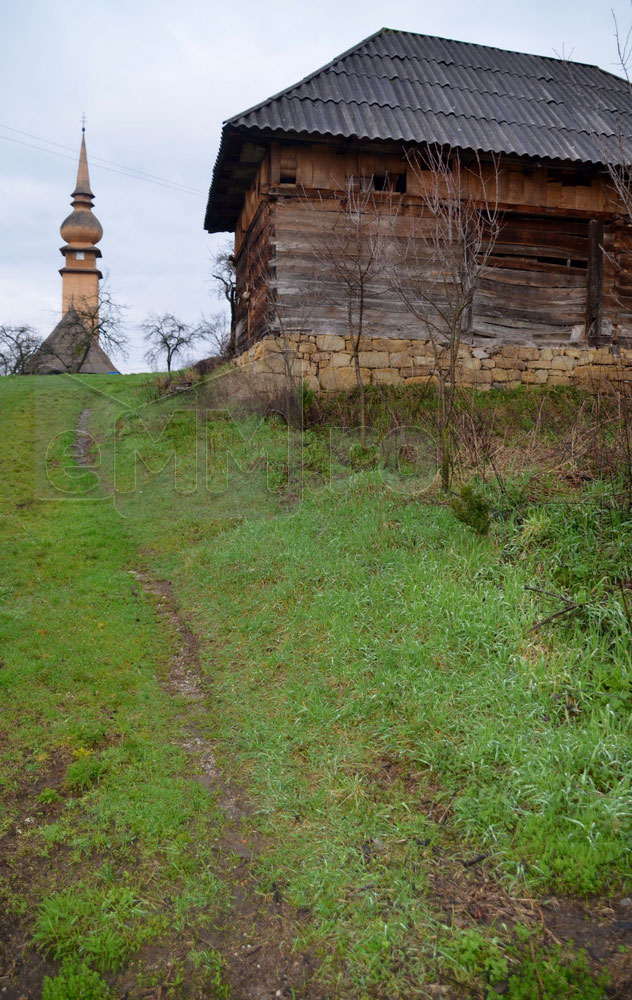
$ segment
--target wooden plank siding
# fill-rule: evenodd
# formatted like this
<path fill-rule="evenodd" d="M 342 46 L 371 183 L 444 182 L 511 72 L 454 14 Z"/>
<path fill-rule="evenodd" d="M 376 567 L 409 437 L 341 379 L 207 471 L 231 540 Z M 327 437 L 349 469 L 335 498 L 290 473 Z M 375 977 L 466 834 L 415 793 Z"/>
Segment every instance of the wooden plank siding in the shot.
<path fill-rule="evenodd" d="M 271 275 L 270 270 L 271 228 L 271 204 L 265 199 L 260 198 L 253 219 L 241 243 L 239 251 L 235 257 L 236 273 L 236 342 L 239 349 L 244 349 L 264 334 L 267 328 L 268 302 L 268 292 Z"/>
<path fill-rule="evenodd" d="M 606 224 L 604 235 L 604 265 L 602 313 L 602 341 L 607 342 L 609 336 L 621 345 L 632 344 L 632 228 L 629 223 L 620 220 L 616 223 Z"/>
<path fill-rule="evenodd" d="M 472 320 L 472 334 L 484 337 L 493 337 L 512 343 L 524 342 L 526 335 L 533 344 L 568 342 L 578 339 L 585 326 L 587 297 L 588 220 L 560 216 L 546 217 L 508 212 L 502 216 L 499 234 L 475 297 Z"/>
<path fill-rule="evenodd" d="M 594 343 L 615 340 L 632 343 L 632 232 L 615 216 L 613 194 L 604 176 L 531 164 L 508 158 L 498 174 L 498 198 L 502 216 L 501 230 L 479 287 L 471 314 L 470 339 L 536 345 L 587 344 L 587 330 L 592 329 Z M 269 293 L 281 300 L 288 323 L 304 328 L 307 309 L 310 332 L 348 335 L 346 310 L 317 251 L 341 222 L 340 196 L 350 178 L 391 178 L 394 188 L 405 176 L 405 193 L 374 192 L 376 209 L 390 214 L 395 203 L 399 209 L 390 221 L 393 241 L 407 241 L 423 227 L 421 193 L 430 176 L 410 167 L 402 150 L 328 145 L 324 143 L 285 144 L 272 142 L 245 200 L 236 233 L 238 347 L 242 350 L 271 330 Z M 378 278 L 367 294 L 366 335 L 399 338 L 424 336 L 423 330 L 385 279 Z M 481 181 L 474 171 L 467 175 L 472 197 L 481 197 Z M 487 195 L 496 181 L 492 164 L 482 166 Z M 427 281 L 442 281 L 430 268 Z"/>

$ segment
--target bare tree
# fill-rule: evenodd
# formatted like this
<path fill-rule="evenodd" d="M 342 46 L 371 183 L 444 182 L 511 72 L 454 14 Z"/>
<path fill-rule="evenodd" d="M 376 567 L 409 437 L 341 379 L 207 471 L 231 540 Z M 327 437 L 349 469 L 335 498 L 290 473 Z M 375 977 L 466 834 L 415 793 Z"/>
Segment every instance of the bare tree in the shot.
<path fill-rule="evenodd" d="M 41 344 L 41 339 L 33 328 L 27 325 L 0 325 L 0 375 L 20 375 L 25 373 L 30 359 Z"/>
<path fill-rule="evenodd" d="M 219 313 L 209 317 L 202 317 L 197 329 L 200 335 L 194 341 L 203 340 L 208 342 L 215 357 L 228 360 L 231 356 L 231 330 L 229 321 L 224 313 Z"/>
<path fill-rule="evenodd" d="M 437 436 L 442 487 L 449 490 L 451 474 L 451 424 L 454 411 L 460 349 L 464 335 L 470 331 L 474 298 L 498 235 L 500 220 L 498 205 L 498 161 L 492 157 L 486 170 L 477 156 L 466 166 L 459 151 L 411 150 L 407 155 L 410 170 L 415 179 L 420 203 L 414 216 L 408 216 L 410 235 L 397 241 L 389 280 L 430 343 L 433 357 L 433 371 L 438 387 Z"/>
<path fill-rule="evenodd" d="M 222 353 L 229 358 L 234 356 L 236 352 L 236 275 L 235 260 L 229 243 L 212 255 L 211 264 L 212 278 L 217 282 L 216 287 L 217 297 L 225 299 L 228 304 L 230 312 L 230 323 L 228 329 L 228 339 L 225 349 Z"/>
<path fill-rule="evenodd" d="M 109 355 L 125 357 L 128 337 L 124 325 L 124 314 L 127 307 L 116 301 L 107 286 L 102 286 L 99 291 L 97 303 L 93 304 L 80 303 L 74 307 L 79 321 L 76 332 L 73 351 L 76 361 L 75 373 L 81 372 L 87 360 L 91 347 L 95 342 Z"/>
<path fill-rule="evenodd" d="M 613 162 L 612 156 L 608 157 L 608 171 L 628 216 L 632 218 L 632 166 L 629 146 L 627 149 L 625 141 L 628 137 L 621 133 L 617 136 L 619 148 L 619 163 Z M 632 24 L 624 35 L 620 29 L 615 12 L 612 8 L 611 13 L 613 20 L 618 63 L 632 96 L 632 87 L 630 77 L 630 66 L 632 62 Z"/>
<path fill-rule="evenodd" d="M 617 195 L 627 223 L 632 222 L 632 149 L 630 145 L 629 126 L 624 128 L 623 121 L 617 133 L 611 140 L 615 145 L 603 150 L 608 174 Z M 632 24 L 624 35 L 620 29 L 615 12 L 613 9 L 611 13 L 613 20 L 618 64 L 627 85 L 628 97 L 632 100 L 632 82 L 630 76 L 630 68 L 632 61 Z"/>
<path fill-rule="evenodd" d="M 377 294 L 387 269 L 393 222 L 397 212 L 397 205 L 392 197 L 376 200 L 372 178 L 348 176 L 346 191 L 336 197 L 338 212 L 333 228 L 320 236 L 312 239 L 312 248 L 318 261 L 323 294 L 344 311 L 347 334 L 349 338 L 360 404 L 360 430 L 362 447 L 366 448 L 366 393 L 360 365 L 360 350 L 366 325 L 369 296 Z M 323 206 L 318 203 L 311 207 L 316 214 Z"/>
<path fill-rule="evenodd" d="M 196 325 L 187 324 L 172 314 L 166 313 L 162 315 L 150 314 L 141 326 L 144 333 L 144 340 L 149 346 L 144 358 L 152 365 L 156 365 L 164 357 L 167 367 L 167 373 L 171 373 L 174 360 L 190 349 L 193 345 L 209 336 L 209 328 L 203 323 Z"/>

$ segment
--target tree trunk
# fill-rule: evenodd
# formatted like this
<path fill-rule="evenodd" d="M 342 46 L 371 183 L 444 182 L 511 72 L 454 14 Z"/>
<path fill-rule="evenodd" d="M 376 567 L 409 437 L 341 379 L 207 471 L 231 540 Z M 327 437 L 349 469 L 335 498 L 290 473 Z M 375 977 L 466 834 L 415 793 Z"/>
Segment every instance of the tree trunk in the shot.
<path fill-rule="evenodd" d="M 365 387 L 361 375 L 359 360 L 359 353 L 356 348 L 354 351 L 354 364 L 359 397 L 360 409 L 360 437 L 362 449 L 366 449 L 366 418 L 365 395 Z"/>
<path fill-rule="evenodd" d="M 365 395 L 365 387 L 362 379 L 359 358 L 359 349 L 363 332 L 364 304 L 364 295 L 365 291 L 364 280 L 361 280 L 359 287 L 360 291 L 359 304 L 358 329 L 354 350 L 354 355 L 356 378 L 358 384 L 360 401 L 360 421 L 361 443 L 363 450 L 366 450 L 366 418 Z"/>
<path fill-rule="evenodd" d="M 439 450 L 441 483 L 442 489 L 448 493 L 450 486 L 451 461 L 450 446 L 450 435 L 449 418 L 447 410 L 445 386 L 445 381 L 439 372 L 438 388 L 439 398 Z"/>

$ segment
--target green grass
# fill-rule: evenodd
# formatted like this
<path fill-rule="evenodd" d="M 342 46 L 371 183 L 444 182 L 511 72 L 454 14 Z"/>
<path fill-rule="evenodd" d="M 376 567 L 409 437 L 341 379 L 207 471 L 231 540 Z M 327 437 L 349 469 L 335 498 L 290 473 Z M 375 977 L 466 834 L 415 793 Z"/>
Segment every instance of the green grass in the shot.
<path fill-rule="evenodd" d="M 107 983 L 88 965 L 77 960 L 63 963 L 58 975 L 53 978 L 46 976 L 44 980 L 42 992 L 42 1000 L 112 1000 L 112 993 Z"/>
<path fill-rule="evenodd" d="M 17 718 L 3 758 L 6 790 L 43 775 L 55 754 L 63 757 L 59 804 L 28 833 L 28 849 L 47 853 L 54 865 L 38 911 L 36 941 L 59 961 L 78 960 L 100 976 L 130 960 L 115 945 L 124 923 L 129 952 L 165 932 L 165 908 L 184 932 L 222 899 L 210 858 L 190 845 L 210 842 L 221 820 L 207 793 L 184 777 L 185 762 L 175 746 L 179 711 L 157 682 L 170 653 L 170 637 L 125 571 L 142 563 L 157 577 L 170 580 L 201 641 L 200 656 L 212 690 L 207 716 L 225 771 L 243 776 L 258 810 L 250 822 L 266 836 L 257 867 L 261 886 L 311 914 L 302 939 L 317 951 L 332 997 L 426 997 L 428 985 L 446 978 L 484 997 L 489 985 L 507 979 L 510 997 L 603 996 L 582 955 L 556 949 L 537 935 L 527 941 L 510 924 L 447 926 L 436 880 L 480 853 L 499 888 L 519 898 L 549 894 L 586 897 L 620 890 L 629 864 L 630 773 L 629 688 L 631 645 L 623 590 L 631 578 L 632 524 L 606 484 L 534 499 L 522 484 L 507 481 L 503 493 L 480 482 L 492 519 L 487 537 L 456 521 L 447 503 L 412 500 L 409 478 L 354 460 L 353 438 L 338 430 L 331 456 L 327 424 L 300 435 L 256 418 L 212 413 L 212 398 L 155 400 L 141 378 L 38 381 L 47 433 L 71 429 L 81 407 L 88 405 L 102 465 L 96 472 L 111 500 L 96 499 L 94 472 L 75 472 L 61 457 L 72 436 L 61 434 L 53 452 L 53 496 L 83 489 L 95 499 L 30 503 L 27 463 L 21 449 L 5 457 L 12 480 L 23 477 L 26 509 L 11 500 L 5 539 L 12 572 L 4 582 L 13 651 L 0 676 L 8 696 L 27 682 L 33 698 Z M 3 413 L 26 442 L 33 380 L 3 380 Z M 543 401 L 519 392 L 505 396 L 513 434 L 531 433 Z M 576 613 L 531 632 L 532 626 L 561 606 L 529 587 L 560 593 L 579 607 Z M 56 859 L 69 857 L 82 873 L 82 889 L 71 897 Z M 554 393 L 547 405 L 570 421 L 577 399 Z M 419 415 L 419 405 L 401 393 L 405 419 Z M 198 962 L 211 982 L 219 967 L 212 957 Z M 106 878 L 97 858 L 107 848 L 114 866 Z M 133 915 L 118 903 L 133 900 Z"/>
<path fill-rule="evenodd" d="M 0 892 L 5 913 L 33 913 L 34 942 L 56 960 L 77 960 L 98 972 L 120 969 L 145 942 L 185 926 L 192 943 L 196 926 L 206 926 L 223 907 L 223 889 L 212 871 L 212 845 L 222 827 L 223 814 L 208 792 L 188 776 L 187 758 L 177 744 L 181 733 L 181 705 L 161 687 L 175 642 L 128 571 L 139 561 L 134 542 L 109 501 L 54 499 L 39 462 L 50 440 L 49 465 L 58 470 L 73 459 L 63 455 L 88 394 L 76 380 L 52 379 L 2 379 L 2 417 L 5 439 L 13 441 L 0 458 L 2 480 L 8 487 L 2 506 L 2 654 L 0 688 L 3 722 L 0 740 L 1 786 L 5 807 L 0 820 L 0 833 L 14 833 L 9 876 Z M 73 988 L 49 985 L 45 996 L 70 998 Z M 84 974 L 73 966 L 60 974 L 73 981 Z M 78 483 L 70 472 L 63 485 Z M 34 434 L 33 413 L 41 415 Z"/>
<path fill-rule="evenodd" d="M 146 915 L 142 904 L 132 889 L 118 886 L 103 892 L 100 886 L 88 887 L 79 885 L 46 899 L 40 909 L 33 940 L 51 957 L 57 961 L 79 958 L 101 973 L 120 968 L 130 953 L 138 947 L 143 938 L 133 931 Z"/>

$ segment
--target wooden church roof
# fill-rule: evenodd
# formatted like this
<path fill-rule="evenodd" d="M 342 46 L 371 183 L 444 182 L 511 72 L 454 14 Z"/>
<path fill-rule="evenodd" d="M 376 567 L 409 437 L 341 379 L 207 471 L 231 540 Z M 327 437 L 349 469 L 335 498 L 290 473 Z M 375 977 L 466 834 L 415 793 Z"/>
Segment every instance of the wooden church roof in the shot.
<path fill-rule="evenodd" d="M 28 373 L 35 374 L 77 373 L 90 374 L 118 374 L 117 370 L 94 336 L 87 330 L 76 310 L 72 306 L 30 359 L 28 365 Z M 91 341 L 82 363 L 88 339 Z"/>

